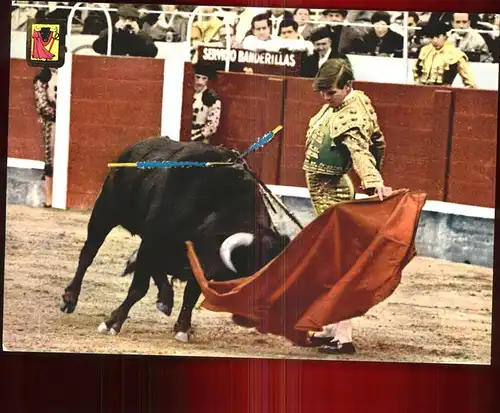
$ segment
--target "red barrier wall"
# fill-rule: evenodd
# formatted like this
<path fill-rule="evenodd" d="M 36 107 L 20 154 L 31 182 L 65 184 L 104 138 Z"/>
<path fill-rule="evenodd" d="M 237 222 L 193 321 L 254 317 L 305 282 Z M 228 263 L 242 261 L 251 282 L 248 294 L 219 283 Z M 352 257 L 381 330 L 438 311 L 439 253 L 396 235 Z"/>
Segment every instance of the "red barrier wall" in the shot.
<path fill-rule="evenodd" d="M 387 142 L 387 153 L 383 173 L 386 183 L 394 188 L 422 189 L 428 192 L 429 199 L 489 207 L 494 207 L 498 93 L 494 91 L 361 82 L 355 82 L 355 88 L 365 91 L 370 97 L 379 117 L 379 121 Z M 310 79 L 290 78 L 283 79 L 260 75 L 250 75 L 230 73 L 219 73 L 219 79 L 211 84 L 221 97 L 224 109 L 220 129 L 214 142 L 244 150 L 261 134 L 271 128 L 279 118 L 277 114 L 281 109 L 283 130 L 278 136 L 279 140 L 266 147 L 263 152 L 249 157 L 259 171 L 274 171 L 260 174 L 266 183 L 293 186 L 306 187 L 302 168 L 305 134 L 310 117 L 324 104 L 320 97 L 312 91 Z M 185 120 L 190 119 L 190 102 L 184 102 Z M 262 109 L 274 120 L 266 125 Z M 353 171 L 351 175 L 356 186 L 361 184 Z M 265 92 L 270 96 L 266 101 L 260 100 Z M 283 82 L 273 89 L 273 82 Z M 274 173 L 278 159 L 280 168 Z M 279 98 L 280 87 L 283 97 Z"/>
<path fill-rule="evenodd" d="M 496 161 L 498 129 L 498 94 L 490 91 L 476 90 L 459 90 L 454 93 L 454 115 L 452 119 L 452 129 L 450 163 L 447 196 L 445 200 L 451 202 L 478 205 L 489 207 L 495 207 Z"/>
<path fill-rule="evenodd" d="M 430 199 L 494 208 L 498 96 L 496 91 L 355 82 L 355 87 L 366 92 L 371 98 L 387 141 L 387 155 L 383 173 L 387 184 L 395 188 L 405 187 L 426 190 Z M 160 132 L 163 79 L 163 61 L 154 59 L 76 56 L 73 63 L 69 169 L 68 174 L 68 208 L 88 208 L 92 206 L 108 169 L 106 164 L 115 158 L 127 145 Z M 309 119 L 322 105 L 321 97 L 312 92 L 310 79 L 290 78 L 220 72 L 217 80 L 210 83 L 222 100 L 222 117 L 219 131 L 213 140 L 213 144 L 222 144 L 244 151 L 262 134 L 280 124 L 285 127 L 264 150 L 248 155 L 249 163 L 266 183 L 305 187 L 304 174 L 302 169 L 305 133 Z M 21 60 L 11 59 L 9 156 L 30 159 L 42 159 L 42 146 L 32 96 L 32 79 L 36 71 Z M 181 141 L 190 139 L 193 87 L 193 69 L 191 63 L 185 63 Z M 353 172 L 354 183 L 359 186 L 359 181 Z"/>
<path fill-rule="evenodd" d="M 108 169 L 107 163 L 113 161 L 126 146 L 153 135 L 159 134 L 161 129 L 161 116 L 164 62 L 156 59 L 81 56 L 73 55 L 70 140 L 68 174 L 68 191 L 67 204 L 68 208 L 88 208 L 92 206 L 99 192 Z"/>
<path fill-rule="evenodd" d="M 444 200 L 444 193 L 446 166 L 449 114 L 452 92 L 414 86 L 355 82 L 354 87 L 365 92 L 371 99 L 378 116 L 380 125 L 387 141 L 387 149 L 383 173 L 386 183 L 395 188 L 403 187 L 423 188 L 429 192 L 429 199 Z M 301 169 L 304 155 L 305 134 L 310 117 L 318 111 L 323 103 L 320 97 L 312 92 L 310 79 L 287 79 L 284 122 L 286 126 L 282 157 L 280 184 L 306 187 L 304 173 Z M 355 185 L 359 187 L 360 183 L 355 173 L 350 173 Z"/>
<path fill-rule="evenodd" d="M 10 62 L 9 107 L 8 157 L 18 158 L 43 161 L 43 143 L 40 126 L 38 123 L 34 97 L 33 80 L 35 76 L 41 69 L 29 66 L 24 59 L 19 59 L 11 58 Z"/>

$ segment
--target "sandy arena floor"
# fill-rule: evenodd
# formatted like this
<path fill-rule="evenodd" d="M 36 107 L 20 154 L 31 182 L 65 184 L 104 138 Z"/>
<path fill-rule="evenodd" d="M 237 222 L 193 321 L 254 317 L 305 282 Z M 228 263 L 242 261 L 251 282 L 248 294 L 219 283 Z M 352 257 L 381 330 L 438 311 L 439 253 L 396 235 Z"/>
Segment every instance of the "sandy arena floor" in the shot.
<path fill-rule="evenodd" d="M 329 359 L 345 359 L 387 361 L 489 364 L 491 339 L 492 269 L 418 257 L 405 269 L 401 285 L 391 297 L 355 321 L 354 338 L 358 351 L 354 356 L 329 356 L 318 353 L 316 349 L 296 347 L 285 339 L 238 327 L 232 323 L 229 314 L 211 312 L 200 307 L 193 312 L 194 333 L 188 345 L 175 341 L 172 330 L 181 302 L 183 285 L 176 285 L 175 308 L 170 318 L 155 310 L 156 287 L 152 284 L 146 297 L 133 308 L 119 336 L 100 335 L 96 328 L 125 298 L 131 279 L 118 277 L 128 256 L 140 241 L 118 227 L 108 237 L 86 275 L 77 309 L 72 315 L 64 314 L 59 310 L 59 300 L 64 288 L 73 276 L 81 246 L 85 239 L 89 212 L 51 210 L 14 205 L 7 205 L 6 260 L 4 294 L 4 346 L 9 351 L 37 351 L 209 356 Z"/>

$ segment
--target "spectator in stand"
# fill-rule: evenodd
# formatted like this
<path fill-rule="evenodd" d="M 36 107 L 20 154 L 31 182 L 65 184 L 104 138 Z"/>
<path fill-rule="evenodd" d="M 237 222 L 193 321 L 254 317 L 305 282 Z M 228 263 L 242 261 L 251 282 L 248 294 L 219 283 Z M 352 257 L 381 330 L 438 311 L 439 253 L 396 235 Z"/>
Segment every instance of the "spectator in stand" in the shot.
<path fill-rule="evenodd" d="M 314 52 L 314 46 L 311 41 L 306 41 L 303 37 L 298 34 L 298 24 L 295 20 L 291 19 L 282 20 L 279 26 L 279 32 L 280 38 L 278 47 L 282 49 L 286 49 L 292 51 L 306 52 L 308 55 L 312 55 Z"/>
<path fill-rule="evenodd" d="M 226 47 L 226 42 L 229 35 L 230 48 L 241 48 L 241 44 L 239 44 L 236 40 L 235 32 L 235 28 L 232 24 L 227 27 L 229 28 L 229 32 L 226 31 L 226 26 L 225 24 L 220 27 L 218 32 L 216 36 L 218 40 L 212 44 L 215 46 L 222 47 Z"/>
<path fill-rule="evenodd" d="M 179 14 L 176 5 L 162 5 L 161 7 L 163 12 L 152 26 L 147 27 L 147 22 L 143 28 L 155 41 L 182 42 L 186 40 L 187 32 L 187 19 Z"/>
<path fill-rule="evenodd" d="M 104 30 L 108 27 L 106 17 L 102 9 L 97 6 L 96 7 L 96 3 L 88 3 L 88 7 L 94 7 L 99 10 L 88 10 L 85 18 L 83 24 L 82 34 L 89 34 L 98 35 Z M 113 25 L 118 21 L 118 17 L 115 12 L 109 11 L 111 19 Z M 102 4 L 107 8 L 109 8 L 107 4 Z"/>
<path fill-rule="evenodd" d="M 321 67 L 327 60 L 337 58 L 342 58 L 350 64 L 350 62 L 347 56 L 338 52 L 338 49 L 333 48 L 332 45 L 331 32 L 328 27 L 321 27 L 312 32 L 310 39 L 314 46 L 315 50 L 311 56 L 307 56 L 303 58 L 301 68 L 301 77 L 315 77 Z"/>
<path fill-rule="evenodd" d="M 252 34 L 252 20 L 254 17 L 263 13 L 267 13 L 267 9 L 259 7 L 247 7 L 238 14 L 236 24 L 236 38 L 237 42 L 242 44 L 244 40 L 248 35 Z"/>
<path fill-rule="evenodd" d="M 402 36 L 391 29 L 390 28 L 390 14 L 384 11 L 376 11 L 371 18 L 371 23 L 375 25 L 363 38 L 363 44 L 355 51 L 360 54 L 368 54 L 378 56 L 387 56 L 402 57 L 403 53 L 404 40 Z"/>
<path fill-rule="evenodd" d="M 322 12 L 322 17 L 323 15 L 322 21 L 333 22 L 341 22 L 345 21 L 346 18 L 348 13 L 348 10 L 326 9 L 325 8 Z"/>
<path fill-rule="evenodd" d="M 221 19 L 214 15 L 206 15 L 196 14 L 195 20 L 192 26 L 199 28 L 201 33 L 202 38 L 201 40 L 206 43 L 211 42 L 214 38 L 216 34 L 219 29 L 223 24 Z M 215 12 L 214 7 L 200 7 L 199 12 L 204 13 L 211 14 Z"/>
<path fill-rule="evenodd" d="M 475 30 L 471 28 L 471 21 L 469 13 L 453 13 L 453 18 L 452 23 L 454 30 L 448 38 L 448 41 L 467 54 L 471 53 L 484 54 L 488 54 L 489 52 L 485 39 Z"/>
<path fill-rule="evenodd" d="M 357 49 L 361 48 L 362 38 L 362 32 L 356 28 L 345 24 L 344 23 L 347 23 L 346 18 L 348 12 L 347 10 L 325 9 L 322 13 L 325 20 L 330 23 L 335 23 L 332 25 L 327 25 L 326 27 L 330 32 L 330 37 L 332 41 L 332 49 L 341 54 L 347 54 L 352 53 Z M 334 24 L 336 23 L 341 23 L 343 24 Z"/>
<path fill-rule="evenodd" d="M 244 39 L 242 45 L 244 49 L 256 51 L 261 50 L 270 50 L 275 48 L 272 41 L 271 36 L 271 22 L 267 13 L 263 13 L 254 17 L 251 22 L 251 34 L 247 35 Z"/>
<path fill-rule="evenodd" d="M 208 81 L 217 79 L 217 74 L 213 66 L 209 64 L 198 63 L 194 66 L 195 74 L 192 127 L 191 134 L 191 141 L 199 141 L 206 144 L 210 143 L 210 139 L 217 131 L 219 126 L 221 113 L 221 101 L 213 89 L 208 87 Z"/>
<path fill-rule="evenodd" d="M 19 1 L 18 6 L 12 11 L 11 16 L 11 31 L 27 31 L 27 25 L 28 19 L 34 19 L 38 11 L 36 8 L 25 6 L 30 2 L 26 1 Z"/>
<path fill-rule="evenodd" d="M 55 131 L 56 111 L 57 85 L 57 69 L 51 68 L 46 66 L 34 77 L 34 91 L 35 105 L 38 115 L 38 121 L 41 127 L 42 136 L 44 148 L 44 160 L 45 164 L 43 176 L 45 197 L 43 206 L 49 209 L 52 205 L 52 190 L 53 168 L 53 158 Z"/>
<path fill-rule="evenodd" d="M 281 39 L 296 40 L 304 40 L 304 38 L 298 33 L 298 29 L 299 25 L 294 19 L 283 19 L 279 25 L 278 34 Z"/>
<path fill-rule="evenodd" d="M 292 13 L 282 8 L 271 8 L 267 13 L 270 21 L 271 33 L 272 38 L 279 38 L 279 26 L 281 22 L 285 19 L 292 19 L 293 17 Z"/>
<path fill-rule="evenodd" d="M 404 37 L 404 14 L 402 13 L 395 17 L 393 29 Z M 419 18 L 418 14 L 414 12 L 409 12 L 408 15 L 408 27 L 410 28 L 415 27 L 417 26 L 420 19 Z M 415 32 L 415 30 L 412 31 Z"/>
<path fill-rule="evenodd" d="M 112 55 L 144 57 L 156 57 L 158 50 L 152 38 L 146 33 L 139 28 L 139 13 L 137 9 L 130 5 L 119 6 L 118 13 L 118 19 L 113 28 L 112 42 L 111 51 Z M 99 35 L 99 38 L 94 41 L 93 48 L 96 53 L 103 54 L 107 54 L 107 47 L 108 29 L 104 29 Z"/>
<path fill-rule="evenodd" d="M 198 46 L 204 44 L 203 40 L 202 39 L 202 33 L 200 28 L 193 25 L 191 26 L 190 47 L 191 59 L 191 63 L 195 64 L 198 60 Z"/>
<path fill-rule="evenodd" d="M 408 18 L 408 54 L 410 58 L 417 58 L 421 47 L 424 45 L 423 40 L 423 29 L 425 23 L 421 22 L 420 18 L 418 14 L 414 12 L 410 12 Z"/>
<path fill-rule="evenodd" d="M 311 23 L 305 23 L 311 20 L 310 11 L 309 9 L 301 8 L 296 8 L 293 13 L 293 18 L 298 24 L 298 34 L 307 40 L 313 31 L 314 27 Z"/>
<path fill-rule="evenodd" d="M 490 30 L 490 33 L 481 33 L 486 43 L 491 56 L 491 61 L 497 63 L 499 62 L 500 42 L 499 34 L 500 26 L 500 14 L 491 14 L 485 13 L 480 21 L 477 22 L 477 27 L 482 30 Z"/>
<path fill-rule="evenodd" d="M 161 12 L 162 8 L 159 4 L 136 4 L 135 6 L 139 12 L 139 21 L 138 23 L 140 28 L 145 31 L 148 32 L 151 27 L 158 21 L 159 15 L 157 12 Z"/>

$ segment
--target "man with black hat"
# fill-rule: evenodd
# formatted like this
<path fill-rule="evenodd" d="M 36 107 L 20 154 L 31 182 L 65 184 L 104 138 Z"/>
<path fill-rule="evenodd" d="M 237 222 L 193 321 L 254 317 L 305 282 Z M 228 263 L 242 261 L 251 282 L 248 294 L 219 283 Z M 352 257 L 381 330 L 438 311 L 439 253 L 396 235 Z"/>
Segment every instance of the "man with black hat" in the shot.
<path fill-rule="evenodd" d="M 221 111 L 221 100 L 212 89 L 208 88 L 208 81 L 217 79 L 217 73 L 213 66 L 207 63 L 203 63 L 199 62 L 194 66 L 195 72 L 193 112 L 191 136 L 191 140 L 196 141 L 200 141 L 206 144 L 209 144 L 209 138 L 215 134 L 219 126 Z"/>
<path fill-rule="evenodd" d="M 312 32 L 309 40 L 313 43 L 315 50 L 313 54 L 309 56 L 304 56 L 302 60 L 301 71 L 301 77 L 314 77 L 323 64 L 328 60 L 334 58 L 342 58 L 349 62 L 349 60 L 346 55 L 339 53 L 338 49 L 332 47 L 331 30 L 327 27 L 320 27 Z"/>
<path fill-rule="evenodd" d="M 469 60 L 466 54 L 447 41 L 448 37 L 447 35 L 451 28 L 448 23 L 437 21 L 439 22 L 428 24 L 425 28 L 426 35 L 431 39 L 430 43 L 422 47 L 417 60 L 413 69 L 414 80 L 416 84 L 427 85 L 432 85 L 451 86 L 456 78 L 457 74 L 461 77 L 465 87 L 475 88 L 475 81 L 469 65 Z"/>
<path fill-rule="evenodd" d="M 332 48 L 340 54 L 346 54 L 353 53 L 356 49 L 360 48 L 363 41 L 362 38 L 364 31 L 359 29 L 356 27 L 347 25 L 347 20 L 348 10 L 324 9 L 322 13 L 324 19 L 331 24 L 326 25 L 330 32 L 330 37 L 332 40 Z"/>
<path fill-rule="evenodd" d="M 112 36 L 111 53 L 113 55 L 145 57 L 156 57 L 158 50 L 152 38 L 146 33 L 139 28 L 139 11 L 131 5 L 123 5 L 118 8 L 117 14 L 119 18 L 113 28 Z M 93 48 L 96 53 L 103 54 L 107 54 L 108 34 L 108 29 L 104 29 L 99 35 L 93 44 Z"/>
<path fill-rule="evenodd" d="M 385 138 L 380 128 L 375 110 L 368 96 L 362 91 L 354 90 L 352 84 L 354 77 L 351 67 L 342 59 L 330 59 L 322 66 L 313 82 L 313 90 L 320 93 L 326 104 L 311 118 L 306 135 L 306 147 L 303 168 L 314 211 L 317 216 L 322 214 L 334 204 L 354 200 L 356 192 L 348 173 L 353 169 L 360 179 L 363 190 L 369 195 L 377 195 L 381 201 L 392 193 L 392 189 L 385 184 L 381 174 L 386 149 Z M 334 354 L 347 353 L 351 354 L 356 351 L 352 340 L 352 320 L 344 320 L 335 324 L 324 326 L 322 332 L 309 334 L 309 346 L 319 346 L 321 352 Z"/>

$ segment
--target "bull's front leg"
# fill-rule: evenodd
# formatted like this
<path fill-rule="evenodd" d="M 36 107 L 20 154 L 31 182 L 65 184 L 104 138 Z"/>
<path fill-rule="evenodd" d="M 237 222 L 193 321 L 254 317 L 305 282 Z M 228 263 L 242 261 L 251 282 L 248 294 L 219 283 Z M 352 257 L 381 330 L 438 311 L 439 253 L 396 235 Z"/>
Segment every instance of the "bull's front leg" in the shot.
<path fill-rule="evenodd" d="M 111 230 L 117 225 L 116 218 L 118 214 L 114 211 L 108 209 L 108 205 L 105 196 L 104 191 L 97 200 L 87 227 L 87 237 L 79 255 L 78 265 L 74 277 L 66 287 L 61 297 L 60 310 L 66 313 L 73 313 L 76 308 L 81 290 L 83 280 L 88 268 L 92 263 L 100 248 Z"/>
<path fill-rule="evenodd" d="M 163 274 L 163 280 L 167 279 L 162 272 L 161 264 L 162 250 L 156 245 L 152 241 L 148 242 L 143 241 L 140 246 L 137 256 L 137 261 L 131 285 L 128 292 L 127 296 L 120 306 L 113 311 L 108 319 L 97 328 L 100 333 L 105 333 L 118 334 L 121 330 L 123 324 L 127 318 L 129 313 L 133 306 L 145 296 L 149 288 L 150 276 L 158 283 Z"/>
<path fill-rule="evenodd" d="M 189 280 L 184 290 L 183 302 L 181 310 L 179 314 L 178 319 L 174 327 L 174 331 L 176 332 L 175 338 L 180 341 L 187 343 L 189 340 L 189 334 L 191 327 L 192 312 L 201 294 L 201 288 L 196 280 Z"/>

